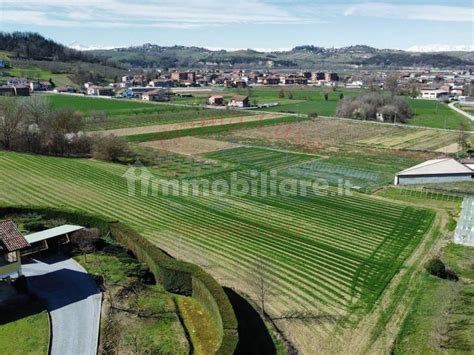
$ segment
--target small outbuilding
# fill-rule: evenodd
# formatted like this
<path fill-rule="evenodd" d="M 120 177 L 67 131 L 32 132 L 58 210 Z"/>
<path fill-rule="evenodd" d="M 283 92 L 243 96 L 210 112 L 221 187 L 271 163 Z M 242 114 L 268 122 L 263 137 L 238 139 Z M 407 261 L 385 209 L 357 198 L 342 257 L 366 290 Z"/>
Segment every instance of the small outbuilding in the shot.
<path fill-rule="evenodd" d="M 474 181 L 474 171 L 464 164 L 452 158 L 445 158 L 441 159 L 436 159 L 427 161 L 404 170 L 396 174 L 394 182 L 394 185 L 409 185 L 416 184 L 439 183 L 449 182 L 470 181 Z"/>
<path fill-rule="evenodd" d="M 209 105 L 213 105 L 220 106 L 224 104 L 224 97 L 220 95 L 212 95 L 214 96 L 210 96 L 208 100 Z"/>

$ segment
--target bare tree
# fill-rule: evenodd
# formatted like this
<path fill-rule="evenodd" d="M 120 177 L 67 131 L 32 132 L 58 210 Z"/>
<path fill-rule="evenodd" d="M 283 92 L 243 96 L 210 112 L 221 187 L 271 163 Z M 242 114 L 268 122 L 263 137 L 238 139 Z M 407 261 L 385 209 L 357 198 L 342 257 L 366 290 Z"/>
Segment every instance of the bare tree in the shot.
<path fill-rule="evenodd" d="M 71 244 L 80 254 L 84 256 L 84 262 L 87 263 L 87 254 L 94 252 L 96 249 L 96 245 L 100 237 L 99 229 L 93 228 L 91 229 L 84 229 L 74 232 L 71 237 Z"/>
<path fill-rule="evenodd" d="M 465 151 L 469 149 L 470 147 L 469 138 L 469 134 L 466 132 L 467 128 L 466 126 L 462 121 L 459 125 L 458 143 L 459 147 L 462 151 Z"/>
<path fill-rule="evenodd" d="M 266 316 L 266 307 L 268 300 L 272 293 L 271 285 L 270 281 L 271 277 L 271 266 L 269 261 L 265 256 L 260 256 L 255 259 L 253 266 L 250 269 L 249 277 L 250 281 L 249 283 L 251 287 L 257 303 L 259 307 L 259 311 L 262 316 Z"/>
<path fill-rule="evenodd" d="M 393 97 L 397 94 L 398 90 L 398 83 L 399 79 L 398 75 L 394 74 L 388 75 L 384 82 L 384 90 L 389 91 L 392 97 Z"/>
<path fill-rule="evenodd" d="M 6 99 L 2 99 L 0 102 L 0 141 L 3 147 L 7 150 L 11 149 L 13 140 L 18 133 L 22 122 L 23 113 L 20 107 L 16 105 L 12 105 L 10 101 Z"/>

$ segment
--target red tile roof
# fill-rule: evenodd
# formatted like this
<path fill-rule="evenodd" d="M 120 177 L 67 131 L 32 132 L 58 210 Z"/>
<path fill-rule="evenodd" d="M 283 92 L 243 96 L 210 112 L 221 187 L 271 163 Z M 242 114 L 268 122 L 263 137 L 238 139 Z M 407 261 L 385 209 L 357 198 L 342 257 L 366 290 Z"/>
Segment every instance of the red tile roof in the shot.
<path fill-rule="evenodd" d="M 10 220 L 0 220 L 0 247 L 4 249 L 7 252 L 11 252 L 25 248 L 29 247 L 30 245 L 26 240 L 21 234 L 16 225 Z"/>
<path fill-rule="evenodd" d="M 248 96 L 236 95 L 232 97 L 232 100 L 235 101 L 243 101 L 248 100 Z"/>

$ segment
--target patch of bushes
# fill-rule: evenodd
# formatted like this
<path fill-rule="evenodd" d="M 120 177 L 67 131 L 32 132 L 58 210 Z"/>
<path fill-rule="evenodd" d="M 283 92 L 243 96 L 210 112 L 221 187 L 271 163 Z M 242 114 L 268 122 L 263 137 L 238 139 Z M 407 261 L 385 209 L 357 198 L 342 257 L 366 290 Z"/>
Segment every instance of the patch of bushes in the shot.
<path fill-rule="evenodd" d="M 458 276 L 451 270 L 449 270 L 441 260 L 440 258 L 436 257 L 434 257 L 427 262 L 425 266 L 426 271 L 432 275 L 440 278 L 445 279 L 452 281 L 458 281 Z"/>

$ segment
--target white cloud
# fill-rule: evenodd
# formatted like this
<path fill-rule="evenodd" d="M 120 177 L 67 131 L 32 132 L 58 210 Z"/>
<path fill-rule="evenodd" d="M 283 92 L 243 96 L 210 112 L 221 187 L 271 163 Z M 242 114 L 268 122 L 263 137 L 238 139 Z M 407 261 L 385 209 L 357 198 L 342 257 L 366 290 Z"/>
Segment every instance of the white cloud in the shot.
<path fill-rule="evenodd" d="M 416 52 L 435 52 L 456 51 L 474 51 L 474 46 L 473 44 L 463 45 L 441 44 L 430 44 L 428 45 L 422 45 L 412 46 L 406 49 L 407 51 Z"/>
<path fill-rule="evenodd" d="M 439 21 L 462 22 L 472 22 L 474 18 L 474 12 L 473 8 L 469 7 L 442 5 L 419 5 L 401 4 L 379 3 L 367 2 L 369 3 L 364 3 L 347 6 L 342 13 L 346 16 L 361 16 L 378 17 L 400 19 Z"/>
<path fill-rule="evenodd" d="M 76 26 L 87 27 L 147 27 L 190 28 L 230 24 L 306 24 L 319 22 L 315 17 L 300 13 L 292 13 L 291 8 L 273 5 L 262 0 L 236 0 L 229 4 L 220 4 L 216 1 L 210 0 L 163 0 L 159 1 L 113 0 L 76 0 L 72 1 L 56 0 L 23 0 L 19 2 L 15 0 L 2 0 L 2 22 L 9 23 L 25 23 L 25 19 L 31 19 L 30 23 L 45 26 L 72 27 Z"/>

